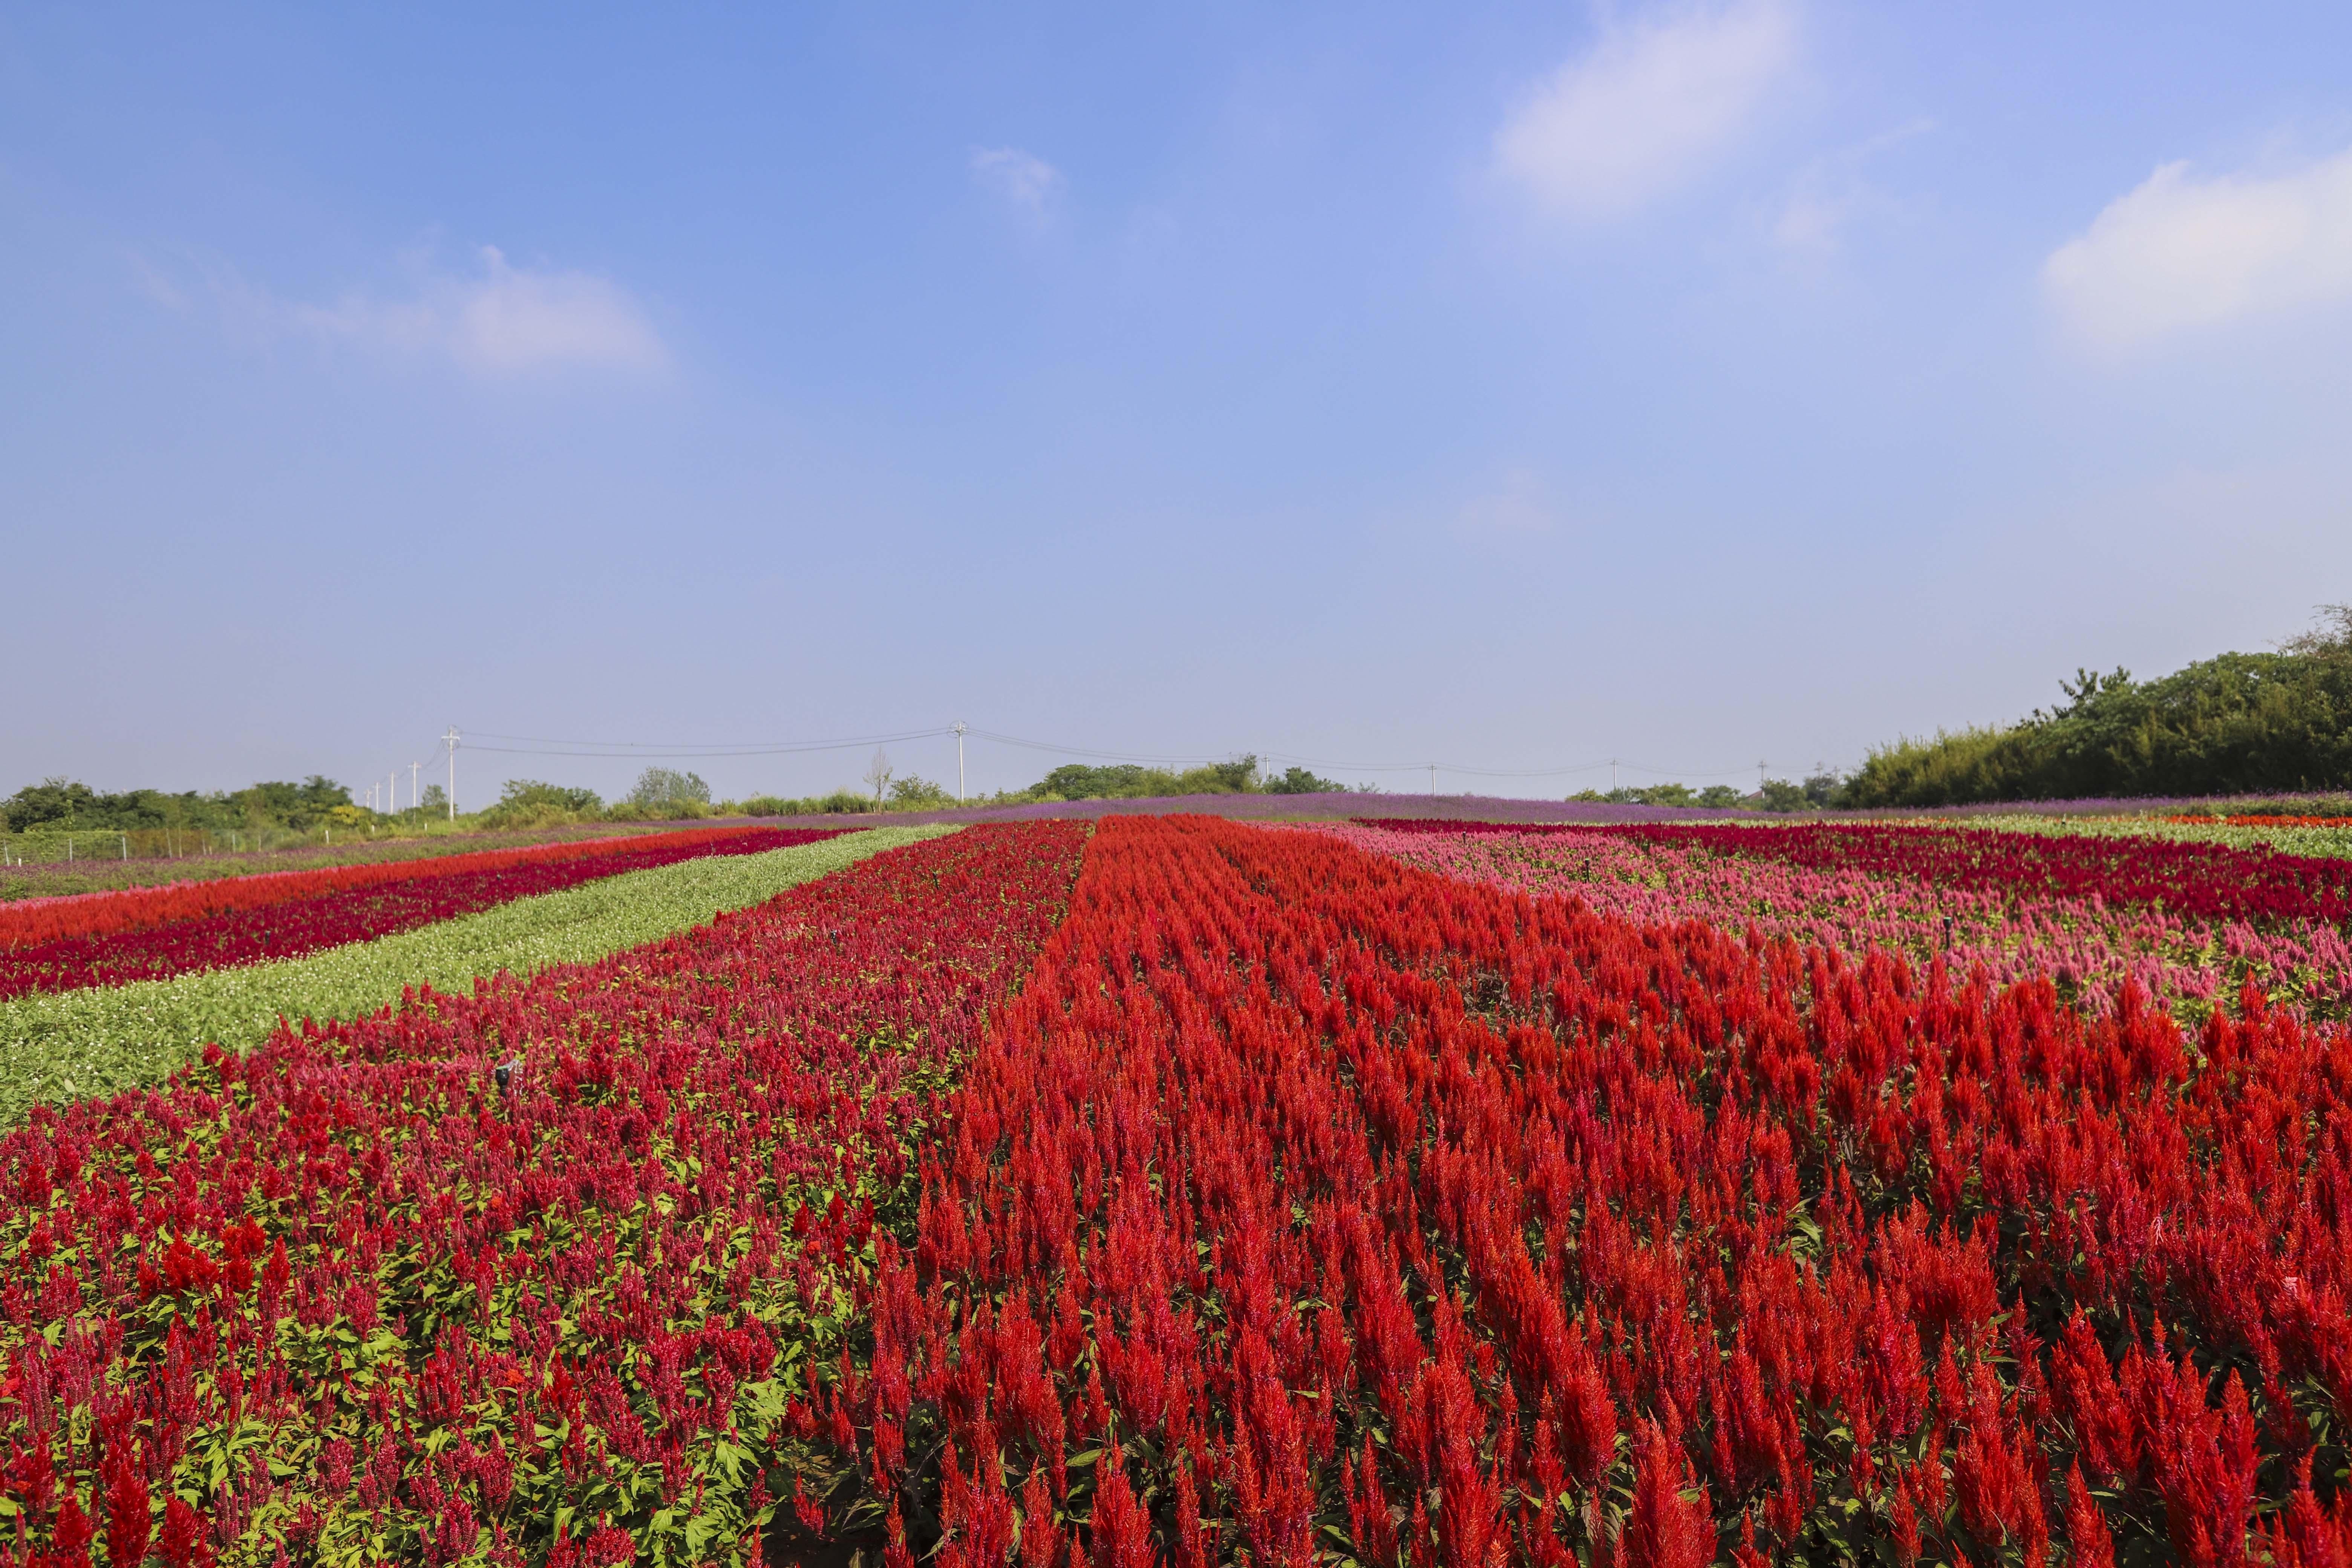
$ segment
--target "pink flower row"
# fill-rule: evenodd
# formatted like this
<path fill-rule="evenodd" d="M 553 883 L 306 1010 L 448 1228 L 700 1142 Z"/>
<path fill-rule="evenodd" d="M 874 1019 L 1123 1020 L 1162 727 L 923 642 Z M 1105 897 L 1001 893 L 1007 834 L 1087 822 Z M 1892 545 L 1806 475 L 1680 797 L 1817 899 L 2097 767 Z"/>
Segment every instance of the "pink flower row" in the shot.
<path fill-rule="evenodd" d="M 1941 952 L 1957 970 L 1981 964 L 1998 984 L 2048 974 L 2096 1006 L 2110 1003 L 2126 978 L 2168 1002 L 2209 1006 L 2251 976 L 2281 1001 L 2298 1003 L 2319 1016 L 2352 1012 L 2352 947 L 2336 928 L 2310 919 L 2279 922 L 2263 929 L 2235 920 L 2200 921 L 2160 910 L 2109 907 L 2103 900 L 1951 888 L 1919 879 L 1811 868 L 1731 854 L 1654 834 L 1637 837 L 1604 831 L 1409 833 L 1349 824 L 1312 827 L 1430 870 L 1531 893 L 1573 895 L 1596 911 L 1664 925 L 1696 920 L 1737 930 L 1746 925 L 1856 952 L 1875 946 L 1925 960 Z"/>

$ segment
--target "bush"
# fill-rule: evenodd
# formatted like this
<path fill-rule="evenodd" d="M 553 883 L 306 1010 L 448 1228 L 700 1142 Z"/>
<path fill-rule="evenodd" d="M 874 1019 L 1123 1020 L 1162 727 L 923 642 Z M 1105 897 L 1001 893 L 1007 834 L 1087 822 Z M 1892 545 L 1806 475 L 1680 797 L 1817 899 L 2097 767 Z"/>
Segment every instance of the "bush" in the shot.
<path fill-rule="evenodd" d="M 1278 777 L 1270 780 L 1265 786 L 1266 793 L 1283 795 L 1340 793 L 1347 787 L 1335 781 L 1321 777 L 1306 768 L 1295 765 L 1288 768 Z"/>
<path fill-rule="evenodd" d="M 900 810 L 929 810 L 953 807 L 957 803 L 955 798 L 942 786 L 915 774 L 894 780 L 889 786 L 888 798 L 891 808 Z"/>
<path fill-rule="evenodd" d="M 861 814 L 876 810 L 871 797 L 845 789 L 838 789 L 827 795 L 819 797 L 794 798 L 766 795 L 752 797 L 741 803 L 740 808 L 743 814 L 755 816 Z"/>
<path fill-rule="evenodd" d="M 644 771 L 627 798 L 628 804 L 642 808 L 688 806 L 709 807 L 712 798 L 710 786 L 696 773 L 653 766 Z"/>

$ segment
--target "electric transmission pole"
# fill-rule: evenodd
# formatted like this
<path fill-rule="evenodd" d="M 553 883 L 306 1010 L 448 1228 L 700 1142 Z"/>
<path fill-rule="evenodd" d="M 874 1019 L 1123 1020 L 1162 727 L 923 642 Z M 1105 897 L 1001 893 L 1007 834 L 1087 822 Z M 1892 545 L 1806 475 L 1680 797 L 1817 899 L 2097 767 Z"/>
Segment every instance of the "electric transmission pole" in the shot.
<path fill-rule="evenodd" d="M 448 750 L 448 795 L 447 805 L 449 820 L 454 821 L 455 806 L 454 755 L 460 740 L 459 733 L 453 724 L 443 737 Z"/>
<path fill-rule="evenodd" d="M 960 719 L 951 725 L 952 731 L 956 737 L 958 763 L 958 790 L 957 796 L 959 806 L 963 804 L 965 796 L 965 775 L 963 738 L 969 727 Z"/>
<path fill-rule="evenodd" d="M 421 766 L 419 763 L 412 762 L 412 809 L 416 807 L 422 803 L 417 783 L 419 770 Z"/>

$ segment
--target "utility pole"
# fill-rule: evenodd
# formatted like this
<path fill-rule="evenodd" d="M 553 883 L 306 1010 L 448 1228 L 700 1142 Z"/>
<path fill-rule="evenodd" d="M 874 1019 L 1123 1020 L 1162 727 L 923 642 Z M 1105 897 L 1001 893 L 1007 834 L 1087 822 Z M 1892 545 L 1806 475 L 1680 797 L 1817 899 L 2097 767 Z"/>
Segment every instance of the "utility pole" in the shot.
<path fill-rule="evenodd" d="M 455 809 L 454 756 L 460 739 L 459 733 L 453 724 L 443 738 L 448 749 L 448 794 L 447 805 L 449 820 L 454 821 Z"/>
<path fill-rule="evenodd" d="M 1759 770 L 1759 795 L 1762 795 L 1765 787 L 1767 763 L 1760 759 L 1758 764 Z"/>
<path fill-rule="evenodd" d="M 965 796 L 965 774 L 963 738 L 969 727 L 960 719 L 951 725 L 951 730 L 956 738 L 958 763 L 958 788 L 957 796 L 959 807 L 963 804 Z"/>
<path fill-rule="evenodd" d="M 412 761 L 412 809 L 422 804 L 417 783 L 418 773 L 421 764 Z"/>
<path fill-rule="evenodd" d="M 1429 765 L 1431 778 L 1430 794 L 1433 798 L 1437 794 L 1436 780 L 1436 765 L 1433 761 Z"/>
<path fill-rule="evenodd" d="M 1618 786 L 1618 761 L 1612 758 L 1610 764 L 1612 771 L 1612 794 L 1614 794 Z"/>

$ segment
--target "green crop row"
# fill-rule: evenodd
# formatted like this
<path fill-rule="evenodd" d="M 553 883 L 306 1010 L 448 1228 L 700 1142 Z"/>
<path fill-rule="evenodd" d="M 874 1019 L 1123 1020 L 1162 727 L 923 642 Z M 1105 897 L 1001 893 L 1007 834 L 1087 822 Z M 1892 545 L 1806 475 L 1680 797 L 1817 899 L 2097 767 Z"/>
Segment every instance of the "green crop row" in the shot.
<path fill-rule="evenodd" d="M 2205 843 L 2243 848 L 2268 847 L 2285 854 L 2323 858 L 2352 858 L 2352 828 L 2325 827 L 2243 826 L 2217 822 L 2170 822 L 2159 816 L 2074 816 L 2023 814 L 1983 816 L 1961 819 L 1956 826 L 2040 834 L 2056 837 L 2151 837 L 2188 843 Z"/>
<path fill-rule="evenodd" d="M 212 1041 L 238 1051 L 259 1044 L 281 1020 L 357 1017 L 400 1000 L 404 987 L 424 985 L 462 995 L 480 977 L 593 960 L 702 924 L 722 910 L 747 907 L 880 851 L 954 831 L 942 827 L 879 828 L 751 856 L 709 857 L 616 876 L 397 934 L 292 960 L 181 975 L 168 980 L 24 997 L 0 1005 L 0 1128 L 19 1122 L 35 1105 L 158 1083 Z"/>

